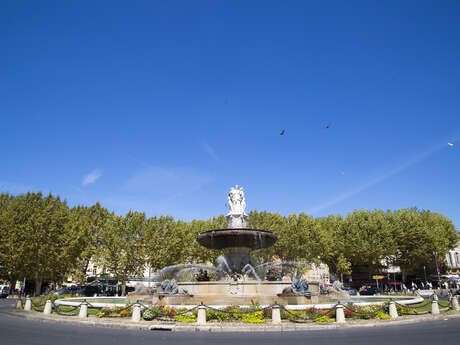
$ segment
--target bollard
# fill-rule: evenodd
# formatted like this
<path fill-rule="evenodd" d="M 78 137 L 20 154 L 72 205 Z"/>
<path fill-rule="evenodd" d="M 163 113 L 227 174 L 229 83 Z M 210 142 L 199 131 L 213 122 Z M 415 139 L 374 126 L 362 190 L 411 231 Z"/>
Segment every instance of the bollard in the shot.
<path fill-rule="evenodd" d="M 47 300 L 45 305 L 43 313 L 49 315 L 47 314 L 51 314 L 52 310 L 52 302 L 51 300 Z"/>
<path fill-rule="evenodd" d="M 398 318 L 398 314 L 395 302 L 394 301 L 390 301 L 389 304 L 389 314 L 392 319 L 394 319 Z"/>
<path fill-rule="evenodd" d="M 206 307 L 202 304 L 198 307 L 197 320 L 197 324 L 200 325 L 205 325 L 207 321 L 206 320 Z"/>
<path fill-rule="evenodd" d="M 132 321 L 137 322 L 139 322 L 141 319 L 141 305 L 139 303 L 135 303 L 133 306 L 132 319 Z"/>
<path fill-rule="evenodd" d="M 345 323 L 344 306 L 340 303 L 336 305 L 336 322 L 339 323 Z"/>
<path fill-rule="evenodd" d="M 432 315 L 436 315 L 440 314 L 438 302 L 438 298 L 436 294 L 434 294 L 433 297 L 431 307 L 431 313 Z"/>
<path fill-rule="evenodd" d="M 31 311 L 32 309 L 32 302 L 30 298 L 31 297 L 26 297 L 26 299 L 24 309 L 26 311 Z"/>
<path fill-rule="evenodd" d="M 451 302 L 452 310 L 456 311 L 460 309 L 458 301 L 458 297 L 456 296 L 452 296 L 451 298 Z"/>
<path fill-rule="evenodd" d="M 88 304 L 85 299 L 80 305 L 80 307 L 79 318 L 87 318 L 88 314 Z"/>
<path fill-rule="evenodd" d="M 272 323 L 275 324 L 280 324 L 281 322 L 280 306 L 278 304 L 274 304 L 272 307 Z"/>
<path fill-rule="evenodd" d="M 16 303 L 16 307 L 17 309 L 21 309 L 22 307 L 22 303 L 21 299 L 18 299 Z"/>

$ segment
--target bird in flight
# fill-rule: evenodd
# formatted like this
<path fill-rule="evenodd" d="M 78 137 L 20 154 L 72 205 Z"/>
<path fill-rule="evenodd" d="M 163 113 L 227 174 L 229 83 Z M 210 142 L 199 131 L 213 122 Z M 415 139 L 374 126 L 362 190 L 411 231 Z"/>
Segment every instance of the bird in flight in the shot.
<path fill-rule="evenodd" d="M 331 128 L 331 123 L 329 123 L 324 127 L 327 129 Z"/>
<path fill-rule="evenodd" d="M 284 128 L 280 133 L 281 136 L 284 135 L 285 131 Z"/>
<path fill-rule="evenodd" d="M 452 146 L 450 147 L 454 146 L 454 144 L 450 142 L 448 142 L 448 146 Z"/>

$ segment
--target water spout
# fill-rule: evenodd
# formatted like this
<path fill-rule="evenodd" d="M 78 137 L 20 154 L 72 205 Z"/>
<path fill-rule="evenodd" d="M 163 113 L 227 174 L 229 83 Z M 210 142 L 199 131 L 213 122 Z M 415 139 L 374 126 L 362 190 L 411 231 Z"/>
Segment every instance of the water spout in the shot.
<path fill-rule="evenodd" d="M 243 273 L 247 273 L 249 270 L 257 281 L 261 281 L 260 277 L 258 275 L 255 270 L 253 266 L 249 264 L 247 264 L 243 267 L 242 271 Z"/>

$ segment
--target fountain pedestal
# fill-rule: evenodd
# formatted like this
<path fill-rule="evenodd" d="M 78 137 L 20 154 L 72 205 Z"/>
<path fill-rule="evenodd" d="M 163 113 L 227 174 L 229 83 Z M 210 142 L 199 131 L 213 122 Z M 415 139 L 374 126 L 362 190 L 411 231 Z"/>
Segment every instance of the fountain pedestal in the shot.
<path fill-rule="evenodd" d="M 231 228 L 246 228 L 247 221 L 248 217 L 247 215 L 243 213 L 241 214 L 237 214 L 229 213 L 226 217 L 228 223 L 228 227 Z"/>

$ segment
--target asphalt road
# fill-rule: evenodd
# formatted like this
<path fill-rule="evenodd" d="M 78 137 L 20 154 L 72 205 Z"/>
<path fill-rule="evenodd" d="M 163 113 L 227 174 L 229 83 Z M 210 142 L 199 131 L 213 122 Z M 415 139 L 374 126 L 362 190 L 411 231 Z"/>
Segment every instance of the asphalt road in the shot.
<path fill-rule="evenodd" d="M 180 344 L 227 344 L 231 345 L 242 344 L 258 345 L 283 344 L 313 344 L 317 345 L 326 344 L 330 345 L 337 344 L 343 345 L 354 344 L 391 345 L 395 344 L 414 345 L 438 345 L 460 344 L 460 319 L 453 319 L 412 324 L 380 327 L 291 332 L 239 333 L 204 333 L 196 332 L 192 333 L 159 331 L 143 331 L 75 326 L 46 322 L 40 322 L 7 316 L 0 313 L 0 345 L 16 344 L 25 345 L 31 344 L 38 345 L 60 344 L 65 345 L 105 345 Z M 0 307 L 4 307 L 10 301 L 0 300 Z"/>

